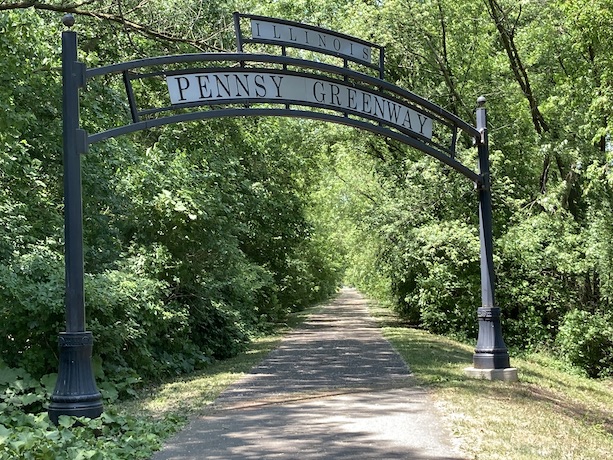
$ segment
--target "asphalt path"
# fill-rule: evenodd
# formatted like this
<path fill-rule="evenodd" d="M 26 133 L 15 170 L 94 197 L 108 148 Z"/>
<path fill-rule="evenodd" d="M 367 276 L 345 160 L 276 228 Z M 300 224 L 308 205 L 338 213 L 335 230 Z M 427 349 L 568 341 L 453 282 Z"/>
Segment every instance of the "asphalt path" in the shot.
<path fill-rule="evenodd" d="M 210 415 L 194 418 L 186 428 L 168 441 L 152 460 L 290 459 L 294 460 L 329 459 L 417 459 L 462 460 L 462 456 L 455 447 L 450 432 L 427 392 L 416 385 L 406 364 L 382 334 L 376 321 L 369 316 L 366 300 L 355 290 L 345 288 L 335 300 L 310 316 L 302 325 L 284 338 L 280 345 L 246 376 L 224 391 L 216 401 Z"/>

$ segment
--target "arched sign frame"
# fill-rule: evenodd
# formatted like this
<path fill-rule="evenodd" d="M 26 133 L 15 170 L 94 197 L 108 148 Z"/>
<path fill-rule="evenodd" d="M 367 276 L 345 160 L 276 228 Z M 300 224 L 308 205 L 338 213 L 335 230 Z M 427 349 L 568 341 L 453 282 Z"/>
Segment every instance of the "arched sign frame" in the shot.
<path fill-rule="evenodd" d="M 324 29 L 283 20 L 235 13 L 238 53 L 206 53 L 156 57 L 89 69 L 77 59 L 77 34 L 69 29 L 62 33 L 63 123 L 64 199 L 65 211 L 66 331 L 59 334 L 59 364 L 58 377 L 48 410 L 51 420 L 56 424 L 60 415 L 98 417 L 103 411 L 102 398 L 94 380 L 92 364 L 93 335 L 85 328 L 82 188 L 80 156 L 88 151 L 89 145 L 125 134 L 168 124 L 223 117 L 274 116 L 309 118 L 355 127 L 397 140 L 433 157 L 454 169 L 475 183 L 479 198 L 481 290 L 481 306 L 477 310 L 479 332 L 472 367 L 465 370 L 468 376 L 501 380 L 517 380 L 517 370 L 510 367 L 509 355 L 501 333 L 500 310 L 495 303 L 489 155 L 485 99 L 478 98 L 476 127 L 415 94 L 376 77 L 348 68 L 349 61 L 377 69 L 381 78 L 384 74 L 384 48 L 365 41 Z M 106 75 L 122 75 L 133 122 L 90 135 L 80 127 L 79 92 L 89 80 Z M 132 81 L 146 78 L 165 78 L 170 101 L 168 106 L 142 109 L 138 107 Z M 474 172 L 455 158 L 457 138 L 461 132 L 473 138 L 478 150 L 479 172 Z M 329 54 L 344 59 L 343 67 L 286 56 L 286 45 Z M 282 45 L 282 55 L 241 53 L 244 42 Z M 240 21 L 245 18 L 251 20 L 252 38 L 245 38 L 241 32 Z M 372 47 L 378 55 L 378 65 L 372 64 L 372 55 L 364 47 Z M 75 22 L 68 14 L 63 21 L 70 28 Z M 447 136 L 437 136 L 438 126 L 447 131 Z M 186 66 L 181 69 L 164 67 L 178 64 Z M 136 69 L 154 69 L 143 73 Z"/>

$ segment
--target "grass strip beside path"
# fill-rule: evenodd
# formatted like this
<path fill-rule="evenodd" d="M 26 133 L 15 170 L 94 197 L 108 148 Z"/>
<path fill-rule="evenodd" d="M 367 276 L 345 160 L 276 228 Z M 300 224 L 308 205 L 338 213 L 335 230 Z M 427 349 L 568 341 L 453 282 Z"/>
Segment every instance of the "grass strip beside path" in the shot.
<path fill-rule="evenodd" d="M 137 398 L 119 403 L 115 408 L 118 412 L 157 418 L 180 418 L 185 420 L 192 415 L 205 414 L 210 406 L 222 391 L 247 373 L 278 345 L 285 334 L 302 322 L 310 314 L 317 311 L 322 306 L 316 306 L 297 313 L 291 314 L 284 326 L 267 335 L 254 339 L 245 351 L 234 357 L 221 361 L 213 362 L 202 371 L 172 379 L 164 383 L 156 384 L 140 390 Z"/>
<path fill-rule="evenodd" d="M 417 329 L 403 327 L 381 307 L 372 307 L 372 313 L 380 319 L 385 337 L 392 343 L 408 364 L 418 382 L 429 389 L 454 434 L 459 438 L 461 448 L 472 459 L 526 460 L 531 459 L 591 459 L 598 460 L 613 458 L 613 382 L 609 380 L 595 380 L 563 371 L 560 364 L 544 353 L 512 358 L 512 365 L 519 369 L 520 382 L 508 383 L 468 379 L 462 370 L 472 364 L 473 347 Z"/>

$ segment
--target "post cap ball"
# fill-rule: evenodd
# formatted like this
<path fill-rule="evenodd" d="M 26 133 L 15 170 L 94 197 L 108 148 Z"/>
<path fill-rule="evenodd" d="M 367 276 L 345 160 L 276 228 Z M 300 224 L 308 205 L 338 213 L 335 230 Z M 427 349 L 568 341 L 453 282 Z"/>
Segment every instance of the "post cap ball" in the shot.
<path fill-rule="evenodd" d="M 477 100 L 477 102 L 480 107 L 484 106 L 486 102 L 486 98 L 484 96 L 480 96 Z"/>
<path fill-rule="evenodd" d="M 75 24 L 75 19 L 73 15 L 71 14 L 65 14 L 62 18 L 62 23 L 66 26 L 70 28 L 71 27 Z"/>

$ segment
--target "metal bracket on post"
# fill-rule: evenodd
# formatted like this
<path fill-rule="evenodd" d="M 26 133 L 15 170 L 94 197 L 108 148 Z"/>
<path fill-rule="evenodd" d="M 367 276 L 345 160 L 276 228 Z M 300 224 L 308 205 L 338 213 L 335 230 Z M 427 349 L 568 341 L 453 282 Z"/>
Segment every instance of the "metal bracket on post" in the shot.
<path fill-rule="evenodd" d="M 465 373 L 470 377 L 494 380 L 517 381 L 517 369 L 510 367 L 510 361 L 508 351 L 502 336 L 500 317 L 500 308 L 496 307 L 494 291 L 495 286 L 493 256 L 493 231 L 489 160 L 489 153 L 485 99 L 482 95 L 478 100 L 477 117 L 477 129 L 481 136 L 476 138 L 479 158 L 480 175 L 476 185 L 479 195 L 480 240 L 481 244 L 480 256 L 482 305 L 477 311 L 479 326 L 478 338 L 473 359 L 473 367 L 465 369 Z"/>
<path fill-rule="evenodd" d="M 476 182 L 475 183 L 475 189 L 479 191 L 489 191 L 490 189 L 490 182 L 489 173 L 486 177 L 484 174 L 480 174 Z"/>
<path fill-rule="evenodd" d="M 85 130 L 81 129 L 77 129 L 75 132 L 75 138 L 77 153 L 84 154 L 88 153 L 89 149 L 88 134 Z"/>
<path fill-rule="evenodd" d="M 65 221 L 66 321 L 66 332 L 60 333 L 58 341 L 59 349 L 59 364 L 58 377 L 48 410 L 51 421 L 57 425 L 60 415 L 94 418 L 100 416 L 103 410 L 101 393 L 97 389 L 93 373 L 92 360 L 93 335 L 85 329 L 83 239 L 81 167 L 80 154 L 87 152 L 88 140 L 87 132 L 79 128 L 79 88 L 85 86 L 85 66 L 77 61 L 77 37 L 75 32 L 67 30 L 62 33 L 63 116 L 64 207 Z M 75 24 L 71 14 L 63 17 L 63 22 L 68 28 Z"/>

